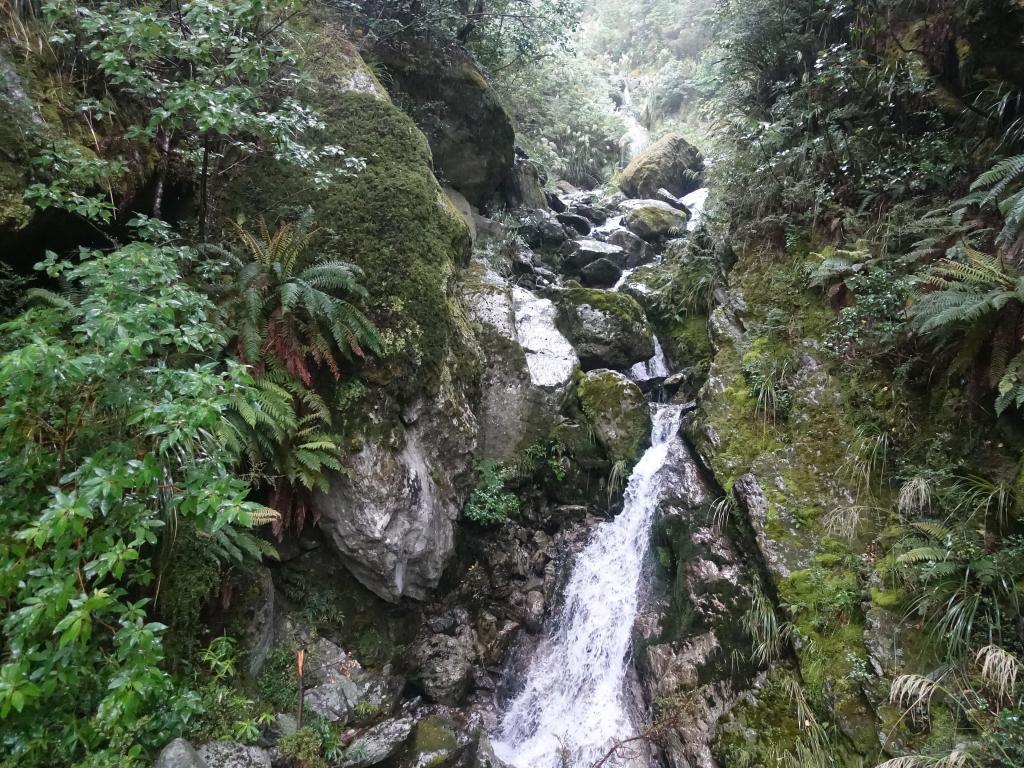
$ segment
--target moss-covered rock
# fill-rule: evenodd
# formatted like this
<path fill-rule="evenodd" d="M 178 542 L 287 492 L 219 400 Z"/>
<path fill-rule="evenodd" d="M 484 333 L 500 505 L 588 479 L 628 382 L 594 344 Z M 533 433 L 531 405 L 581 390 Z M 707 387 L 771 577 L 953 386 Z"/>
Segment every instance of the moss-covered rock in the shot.
<path fill-rule="evenodd" d="M 649 242 L 660 241 L 685 235 L 687 230 L 687 214 L 663 202 L 656 200 L 640 200 L 622 204 L 626 212 L 622 223 L 636 235 Z"/>
<path fill-rule="evenodd" d="M 584 375 L 579 385 L 577 392 L 583 412 L 610 461 L 631 464 L 638 458 L 650 440 L 651 418 L 649 406 L 638 386 L 621 374 L 610 370 L 595 370 Z"/>
<path fill-rule="evenodd" d="M 698 150 L 677 133 L 670 133 L 653 144 L 629 163 L 622 173 L 619 181 L 620 189 L 631 198 L 655 198 L 659 189 L 664 189 L 679 198 L 700 187 L 699 173 L 704 169 L 703 158 Z"/>
<path fill-rule="evenodd" d="M 603 368 L 624 370 L 639 362 L 650 359 L 654 355 L 653 332 L 639 304 L 632 297 L 613 291 L 575 287 L 558 293 L 555 300 L 559 307 L 559 319 L 564 332 L 576 350 L 585 371 Z"/>
<path fill-rule="evenodd" d="M 370 292 L 370 314 L 384 334 L 384 359 L 364 374 L 377 383 L 392 383 L 405 392 L 438 391 L 449 356 L 460 357 L 464 318 L 453 302 L 455 267 L 468 261 L 471 245 L 468 227 L 442 190 L 432 171 L 430 149 L 414 122 L 391 102 L 329 15 L 320 27 L 304 32 L 309 38 L 310 67 L 318 82 L 311 97 L 325 121 L 322 142 L 342 146 L 348 154 L 365 159 L 366 168 L 353 175 L 334 175 L 325 185 L 318 184 L 308 170 L 267 157 L 253 164 L 226 190 L 220 207 L 227 217 L 263 215 L 270 219 L 294 219 L 311 212 L 320 229 L 315 243 L 324 256 L 352 261 L 365 271 L 364 284 Z"/>
<path fill-rule="evenodd" d="M 488 203 L 513 169 L 515 136 L 510 118 L 470 55 L 460 48 L 452 46 L 436 47 L 422 39 L 398 45 L 381 45 L 374 48 L 373 56 L 388 71 L 388 82 L 396 102 L 412 117 L 428 139 L 438 175 L 465 195 L 470 202 L 478 206 Z"/>

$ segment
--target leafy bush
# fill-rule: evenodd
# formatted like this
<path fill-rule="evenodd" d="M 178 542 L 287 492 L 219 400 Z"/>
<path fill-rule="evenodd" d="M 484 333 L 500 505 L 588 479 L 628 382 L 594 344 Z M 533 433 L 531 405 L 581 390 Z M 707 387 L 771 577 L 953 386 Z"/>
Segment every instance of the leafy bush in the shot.
<path fill-rule="evenodd" d="M 464 517 L 471 522 L 484 526 L 491 526 L 503 523 L 519 511 L 519 498 L 505 489 L 505 483 L 508 476 L 508 471 L 490 460 L 477 464 L 478 485 L 472 493 L 463 510 Z"/>
<path fill-rule="evenodd" d="M 184 271 L 195 256 L 189 249 L 138 242 L 106 254 L 84 250 L 75 266 L 50 256 L 44 265 L 50 275 L 64 279 L 79 299 L 31 309 L 1 327 L 11 349 L 0 358 L 0 456 L 0 501 L 6 516 L 0 539 L 0 598 L 7 608 L 3 624 L 4 663 L 0 669 L 0 710 L 3 750 L 21 766 L 78 765 L 89 756 L 89 765 L 133 765 L 145 759 L 145 752 L 178 732 L 196 702 L 176 686 L 163 668 L 162 625 L 151 619 L 152 604 L 159 585 L 154 559 L 161 540 L 171 545 L 178 524 L 191 525 L 221 556 L 244 555 L 236 544 L 248 526 L 272 518 L 260 505 L 247 501 L 249 484 L 232 472 L 241 458 L 236 432 L 226 417 L 233 410 L 256 406 L 254 381 L 238 362 L 216 362 L 226 340 L 214 306 L 184 280 Z"/>

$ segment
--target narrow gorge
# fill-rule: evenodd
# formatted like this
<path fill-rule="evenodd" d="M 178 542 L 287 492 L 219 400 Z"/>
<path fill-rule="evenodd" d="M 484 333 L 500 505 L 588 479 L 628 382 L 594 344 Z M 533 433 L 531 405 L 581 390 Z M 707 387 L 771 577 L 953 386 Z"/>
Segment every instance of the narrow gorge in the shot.
<path fill-rule="evenodd" d="M 0 0 L 0 666 L 0 768 L 1024 768 L 1024 3 L 1013 0 Z"/>

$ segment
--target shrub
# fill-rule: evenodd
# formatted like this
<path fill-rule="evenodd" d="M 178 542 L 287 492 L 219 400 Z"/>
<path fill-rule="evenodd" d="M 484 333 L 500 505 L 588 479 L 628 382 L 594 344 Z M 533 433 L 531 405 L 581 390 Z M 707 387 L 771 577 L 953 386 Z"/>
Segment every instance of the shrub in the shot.
<path fill-rule="evenodd" d="M 491 526 L 503 523 L 519 511 L 520 504 L 517 496 L 505 489 L 505 482 L 508 475 L 508 471 L 491 461 L 480 462 L 476 467 L 479 482 L 466 504 L 463 512 L 465 519 L 482 526 Z"/>

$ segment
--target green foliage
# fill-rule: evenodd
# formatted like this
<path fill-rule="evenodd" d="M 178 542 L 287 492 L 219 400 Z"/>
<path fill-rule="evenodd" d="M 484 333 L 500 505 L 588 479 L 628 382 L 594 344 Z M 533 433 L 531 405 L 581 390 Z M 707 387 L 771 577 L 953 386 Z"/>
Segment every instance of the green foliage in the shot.
<path fill-rule="evenodd" d="M 254 743 L 273 716 L 272 711 L 261 707 L 241 691 L 237 665 L 237 655 L 234 642 L 230 637 L 222 636 L 214 639 L 200 654 L 200 665 L 196 671 L 195 688 L 198 698 L 197 714 L 189 723 L 189 735 L 197 741 L 222 740 L 231 740 Z"/>
<path fill-rule="evenodd" d="M 278 748 L 287 761 L 290 768 L 326 768 L 327 764 L 323 756 L 323 739 L 317 731 L 308 727 L 304 727 L 293 734 L 283 737 L 278 744 Z"/>
<path fill-rule="evenodd" d="M 0 672 L 0 714 L 5 752 L 23 765 L 133 765 L 145 759 L 145 752 L 175 734 L 197 702 L 175 686 L 163 668 L 162 626 L 149 614 L 158 578 L 153 559 L 169 530 L 184 524 L 219 547 L 210 550 L 235 562 L 247 556 L 232 530 L 271 519 L 262 507 L 247 500 L 250 486 L 232 472 L 239 461 L 237 435 L 226 414 L 256 402 L 254 382 L 238 362 L 215 362 L 226 340 L 213 305 L 183 278 L 195 255 L 189 249 L 136 242 L 108 254 L 83 250 L 76 265 L 49 257 L 43 265 L 52 277 L 61 277 L 78 298 L 54 307 L 35 307 L 2 327 L 10 347 L 0 360 L 0 398 L 5 404 L 0 423 L 0 501 L 5 511 L 0 592 L 7 609 L 3 624 L 5 656 Z"/>
<path fill-rule="evenodd" d="M 486 461 L 477 464 L 478 485 L 472 493 L 463 510 L 464 517 L 471 522 L 484 526 L 498 525 L 505 522 L 519 511 L 519 498 L 513 493 L 505 490 L 505 483 L 509 476 L 509 471 L 493 462 Z"/>

